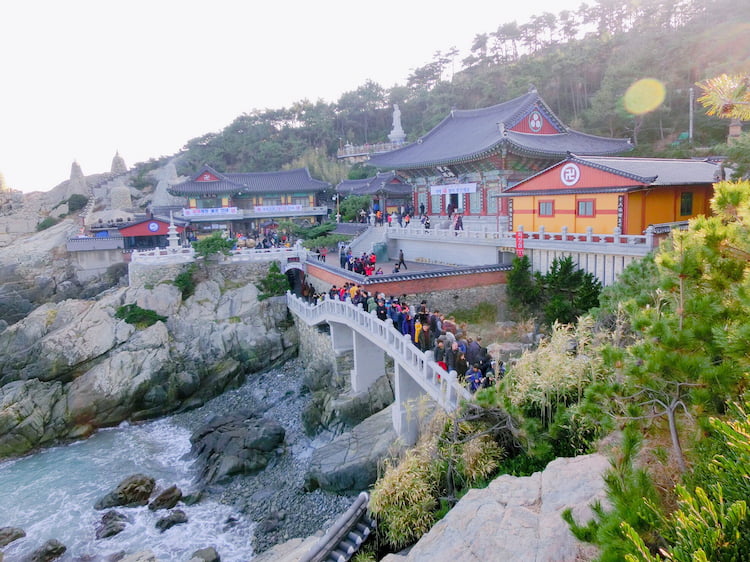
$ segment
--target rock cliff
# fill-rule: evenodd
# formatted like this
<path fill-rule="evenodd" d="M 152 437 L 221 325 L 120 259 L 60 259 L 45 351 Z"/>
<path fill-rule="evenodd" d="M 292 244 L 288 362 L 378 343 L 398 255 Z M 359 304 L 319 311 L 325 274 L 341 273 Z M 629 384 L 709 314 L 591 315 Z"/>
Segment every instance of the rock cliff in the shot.
<path fill-rule="evenodd" d="M 285 298 L 257 301 L 257 290 L 251 280 L 225 280 L 218 273 L 209 280 L 199 283 L 193 296 L 183 301 L 179 289 L 169 282 L 150 287 L 112 289 L 93 300 L 69 300 L 40 306 L 23 319 L 0 332 L 0 457 L 19 455 L 56 441 L 87 436 L 99 428 L 114 425 L 126 420 L 138 420 L 197 405 L 242 381 L 246 375 L 296 354 L 297 335 L 288 319 Z M 116 317 L 117 308 L 133 303 L 167 318 L 145 328 L 139 328 Z"/>

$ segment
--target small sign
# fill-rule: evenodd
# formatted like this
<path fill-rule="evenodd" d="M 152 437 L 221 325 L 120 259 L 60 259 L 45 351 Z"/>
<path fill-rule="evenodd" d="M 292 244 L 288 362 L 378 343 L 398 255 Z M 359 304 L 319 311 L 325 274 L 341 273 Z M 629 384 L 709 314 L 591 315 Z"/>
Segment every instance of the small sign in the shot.
<path fill-rule="evenodd" d="M 148 226 L 148 230 L 152 232 L 157 232 L 159 229 L 159 224 L 156 222 L 149 222 Z"/>
<path fill-rule="evenodd" d="M 516 231 L 515 236 L 516 242 L 515 251 L 516 249 L 516 254 L 519 258 L 524 256 L 524 235 L 522 231 Z"/>

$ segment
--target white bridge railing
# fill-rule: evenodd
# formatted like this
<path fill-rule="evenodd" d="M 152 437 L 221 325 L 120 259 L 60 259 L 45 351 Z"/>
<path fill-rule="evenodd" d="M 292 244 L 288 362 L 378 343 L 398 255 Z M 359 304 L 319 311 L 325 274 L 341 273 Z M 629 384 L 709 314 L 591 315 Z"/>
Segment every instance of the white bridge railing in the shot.
<path fill-rule="evenodd" d="M 280 261 L 285 264 L 291 257 L 303 262 L 307 259 L 308 251 L 299 244 L 292 247 L 272 248 L 237 248 L 228 255 L 223 257 L 221 261 L 232 262 L 259 262 Z M 131 261 L 143 263 L 159 263 L 171 261 L 183 261 L 187 262 L 196 260 L 195 251 L 191 246 L 172 248 L 157 248 L 146 250 L 132 250 Z"/>
<path fill-rule="evenodd" d="M 655 244 L 654 229 L 650 225 L 644 235 L 623 235 L 618 228 L 611 233 L 594 233 L 590 226 L 584 233 L 569 232 L 564 226 L 560 232 L 547 232 L 543 227 L 538 231 L 525 231 L 521 225 L 518 230 L 523 238 L 524 247 L 530 249 L 563 249 L 569 251 L 612 252 L 645 255 L 653 249 Z M 460 230 L 435 228 L 427 229 L 420 225 L 402 228 L 398 227 L 386 228 L 387 238 L 431 241 L 449 243 L 464 243 L 469 242 L 477 244 L 515 247 L 517 233 L 506 231 L 501 232 L 489 230 Z"/>
<path fill-rule="evenodd" d="M 414 345 L 410 336 L 401 334 L 393 325 L 390 320 L 380 320 L 376 315 L 365 312 L 362 308 L 345 301 L 325 299 L 317 304 L 310 304 L 287 292 L 287 303 L 290 310 L 308 325 L 313 325 L 328 321 L 343 324 L 363 335 L 370 341 L 382 349 L 414 379 L 425 392 L 446 411 L 453 411 L 459 407 L 461 400 L 472 400 L 472 394 L 460 384 L 453 372 L 448 373 L 430 358 L 431 353 L 425 354 Z"/>

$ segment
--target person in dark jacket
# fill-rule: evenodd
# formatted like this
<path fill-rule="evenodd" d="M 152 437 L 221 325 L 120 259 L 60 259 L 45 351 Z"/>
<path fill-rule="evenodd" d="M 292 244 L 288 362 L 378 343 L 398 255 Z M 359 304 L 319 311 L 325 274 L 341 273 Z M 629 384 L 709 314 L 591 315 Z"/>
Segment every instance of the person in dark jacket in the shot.
<path fill-rule="evenodd" d="M 484 378 L 478 364 L 475 363 L 466 374 L 466 381 L 468 385 L 469 389 L 472 393 L 483 387 L 484 382 Z"/>

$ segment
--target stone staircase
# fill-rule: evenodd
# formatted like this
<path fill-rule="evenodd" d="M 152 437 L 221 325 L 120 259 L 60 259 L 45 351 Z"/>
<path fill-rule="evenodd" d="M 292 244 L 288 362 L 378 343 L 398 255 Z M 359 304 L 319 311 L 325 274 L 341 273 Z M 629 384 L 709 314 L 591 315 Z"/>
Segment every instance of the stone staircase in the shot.
<path fill-rule="evenodd" d="M 364 232 L 350 242 L 348 246 L 352 251 L 353 255 L 358 256 L 364 253 L 369 253 L 373 251 L 376 244 L 386 242 L 387 238 L 386 234 L 387 226 L 369 226 Z"/>

